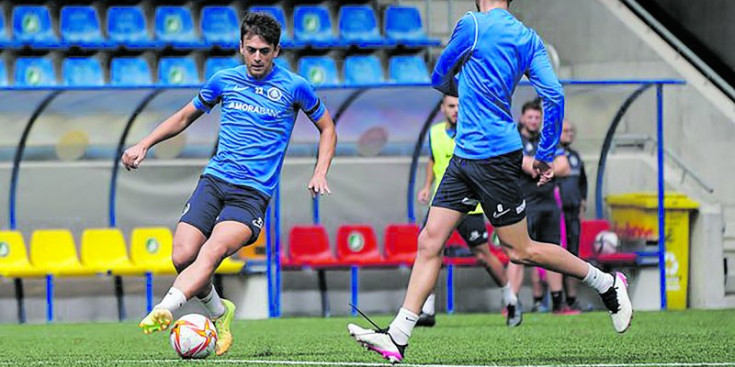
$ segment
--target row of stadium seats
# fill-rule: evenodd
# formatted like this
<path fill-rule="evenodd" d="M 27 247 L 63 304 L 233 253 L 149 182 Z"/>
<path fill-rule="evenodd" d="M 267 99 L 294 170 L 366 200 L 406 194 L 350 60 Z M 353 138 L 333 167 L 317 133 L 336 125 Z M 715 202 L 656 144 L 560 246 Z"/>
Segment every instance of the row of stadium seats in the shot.
<path fill-rule="evenodd" d="M 55 24 L 48 7 L 41 5 L 15 6 L 12 10 L 12 33 L 6 30 L 4 12 L 0 11 L 0 47 L 7 48 L 29 46 L 35 48 L 57 48 L 76 47 L 97 49 L 118 47 L 151 49 L 166 46 L 190 49 L 217 46 L 224 48 L 236 48 L 239 42 L 240 24 L 236 9 L 228 6 L 205 6 L 201 9 L 199 27 L 195 27 L 191 11 L 187 6 L 159 6 L 155 9 L 154 24 L 154 37 L 150 36 L 145 12 L 141 6 L 112 6 L 106 9 L 106 17 L 101 21 L 96 7 L 71 5 L 61 7 L 59 18 L 60 40 L 55 31 Z M 339 34 L 335 35 L 329 8 L 324 5 L 296 5 L 293 14 L 293 39 L 290 34 L 283 8 L 279 6 L 253 6 L 248 10 L 269 13 L 281 23 L 283 29 L 281 43 L 285 48 L 318 47 L 393 47 L 400 45 L 419 47 L 439 45 L 439 40 L 428 38 L 423 27 L 419 11 L 415 7 L 399 6 L 389 6 L 384 13 L 384 38 L 380 33 L 374 8 L 367 5 L 344 5 L 339 8 L 338 26 Z M 105 34 L 101 25 L 106 23 Z"/>
<path fill-rule="evenodd" d="M 426 64 L 421 56 L 394 56 L 389 59 L 388 79 L 385 78 L 380 58 L 374 55 L 362 56 L 346 56 L 343 66 L 343 78 L 341 78 L 335 60 L 330 57 L 309 56 L 300 58 L 298 62 L 298 72 L 313 84 L 319 86 L 332 86 L 339 85 L 356 86 L 388 83 L 409 84 L 430 82 Z M 155 84 L 149 64 L 144 58 L 134 57 L 123 57 L 111 59 L 109 67 L 109 82 L 106 82 L 105 73 L 99 59 L 90 57 L 73 57 L 62 60 L 61 71 L 62 85 L 83 87 L 98 86 L 107 84 L 119 86 L 146 86 Z M 158 61 L 158 85 L 196 85 L 207 79 L 220 70 L 237 66 L 242 63 L 237 59 L 230 57 L 211 57 L 204 62 L 204 79 L 201 79 L 196 62 L 192 57 L 163 57 Z M 15 64 L 12 84 L 21 87 L 40 87 L 57 85 L 57 75 L 52 59 L 41 57 L 18 57 Z M 7 68 L 4 61 L 0 58 L 0 86 L 9 85 Z M 280 66 L 291 69 L 290 63 L 284 57 L 275 60 Z"/>

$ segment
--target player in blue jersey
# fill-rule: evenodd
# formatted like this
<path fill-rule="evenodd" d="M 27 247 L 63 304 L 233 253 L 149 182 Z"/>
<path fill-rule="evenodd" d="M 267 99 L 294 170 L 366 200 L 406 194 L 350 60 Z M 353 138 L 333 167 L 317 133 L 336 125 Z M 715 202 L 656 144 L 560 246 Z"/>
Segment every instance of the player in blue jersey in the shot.
<path fill-rule="evenodd" d="M 207 81 L 193 100 L 165 121 L 136 145 L 125 151 L 121 161 L 127 170 L 138 168 L 152 146 L 180 133 L 204 113 L 208 113 L 216 104 L 221 103 L 221 123 L 217 152 L 206 167 L 192 196 L 186 204 L 173 238 L 173 262 L 179 274 L 165 297 L 139 324 L 146 334 L 168 328 L 173 318 L 172 313 L 193 297 L 197 297 L 212 315 L 218 334 L 216 354 L 221 355 L 229 349 L 232 343 L 230 324 L 235 312 L 234 304 L 219 297 L 210 280 L 215 270 L 225 257 L 256 241 L 264 223 L 264 214 L 277 184 L 285 153 L 299 108 L 313 121 L 320 133 L 318 162 L 307 188 L 314 196 L 330 193 L 326 177 L 336 146 L 335 126 L 327 110 L 305 79 L 278 66 L 273 61 L 279 54 L 280 25 L 274 18 L 261 13 L 247 13 L 241 24 L 240 52 L 244 57 L 245 65 L 217 72 Z"/>
<path fill-rule="evenodd" d="M 533 241 L 529 237 L 525 213 L 525 202 L 520 184 L 523 157 L 521 140 L 511 113 L 511 97 L 519 81 L 526 75 L 543 101 L 544 125 L 533 165 L 538 174 L 540 186 L 553 179 L 553 160 L 559 139 L 564 111 L 563 90 L 554 73 L 541 38 L 515 18 L 508 10 L 510 0 L 476 0 L 477 12 L 469 12 L 460 19 L 448 44 L 436 64 L 432 79 L 434 87 L 445 94 L 459 97 L 459 112 L 454 155 L 435 195 L 426 225 L 419 235 L 419 247 L 403 306 L 387 330 L 368 330 L 353 324 L 348 325 L 349 334 L 359 343 L 393 362 L 401 361 L 422 305 L 436 284 L 442 261 L 442 247 L 458 222 L 480 202 L 513 263 L 537 266 L 579 278 L 599 292 L 612 317 L 615 331 L 625 332 L 633 315 L 625 278 L 620 272 L 614 276 L 603 272 L 574 256 L 559 246 Z"/>

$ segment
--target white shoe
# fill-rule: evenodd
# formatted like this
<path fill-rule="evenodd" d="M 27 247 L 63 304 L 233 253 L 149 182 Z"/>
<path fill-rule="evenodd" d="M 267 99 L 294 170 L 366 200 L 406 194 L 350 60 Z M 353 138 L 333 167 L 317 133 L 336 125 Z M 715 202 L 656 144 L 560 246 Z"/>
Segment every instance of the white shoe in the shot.
<path fill-rule="evenodd" d="M 377 330 L 365 329 L 357 325 L 349 323 L 348 326 L 348 330 L 353 338 L 364 347 L 379 354 L 391 363 L 398 363 L 403 360 L 404 352 L 407 345 L 401 346 L 396 344 L 386 330 Z"/>
<path fill-rule="evenodd" d="M 633 313 L 632 306 L 627 291 L 627 279 L 624 274 L 620 272 L 615 272 L 613 284 L 606 292 L 599 294 L 610 313 L 615 330 L 619 333 L 623 333 L 628 329 L 631 324 Z"/>

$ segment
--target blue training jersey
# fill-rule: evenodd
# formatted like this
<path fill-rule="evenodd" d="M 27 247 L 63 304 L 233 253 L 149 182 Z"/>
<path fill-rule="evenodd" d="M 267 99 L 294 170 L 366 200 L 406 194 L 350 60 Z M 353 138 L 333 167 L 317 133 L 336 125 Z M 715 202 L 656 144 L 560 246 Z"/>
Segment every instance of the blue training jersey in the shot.
<path fill-rule="evenodd" d="M 564 113 L 564 97 L 562 87 L 554 73 L 541 38 L 504 9 L 494 9 L 484 13 L 469 12 L 460 19 L 446 48 L 441 55 L 435 67 L 432 77 L 432 85 L 444 94 L 459 97 L 459 108 L 455 155 L 468 159 L 485 159 L 521 149 L 521 140 L 511 113 L 511 98 L 516 86 L 525 73 L 543 101 L 544 121 L 536 159 L 551 163 L 559 140 Z"/>
<path fill-rule="evenodd" d="M 192 102 L 197 109 L 208 113 L 216 104 L 221 102 L 221 122 L 217 152 L 205 169 L 203 173 L 215 176 L 233 184 L 251 187 L 271 197 L 277 183 L 285 154 L 299 109 L 303 110 L 314 123 L 324 115 L 326 110 L 311 86 L 304 78 L 274 64 L 271 73 L 264 78 L 259 80 L 249 76 L 245 65 L 220 71 L 213 75 L 205 84 Z"/>

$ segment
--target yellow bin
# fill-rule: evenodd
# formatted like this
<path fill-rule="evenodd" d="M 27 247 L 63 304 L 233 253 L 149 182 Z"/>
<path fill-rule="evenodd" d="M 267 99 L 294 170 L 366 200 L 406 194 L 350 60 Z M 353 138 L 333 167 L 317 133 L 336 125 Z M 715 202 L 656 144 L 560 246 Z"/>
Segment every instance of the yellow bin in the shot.
<path fill-rule="evenodd" d="M 667 308 L 674 310 L 686 309 L 687 305 L 688 286 L 690 233 L 689 223 L 690 213 L 698 208 L 699 204 L 681 193 L 667 193 L 664 200 L 665 214 L 665 245 Z M 657 193 L 643 192 L 607 196 L 606 201 L 611 209 L 611 222 L 613 229 L 622 241 L 642 240 L 655 245 L 658 241 L 658 197 Z"/>

